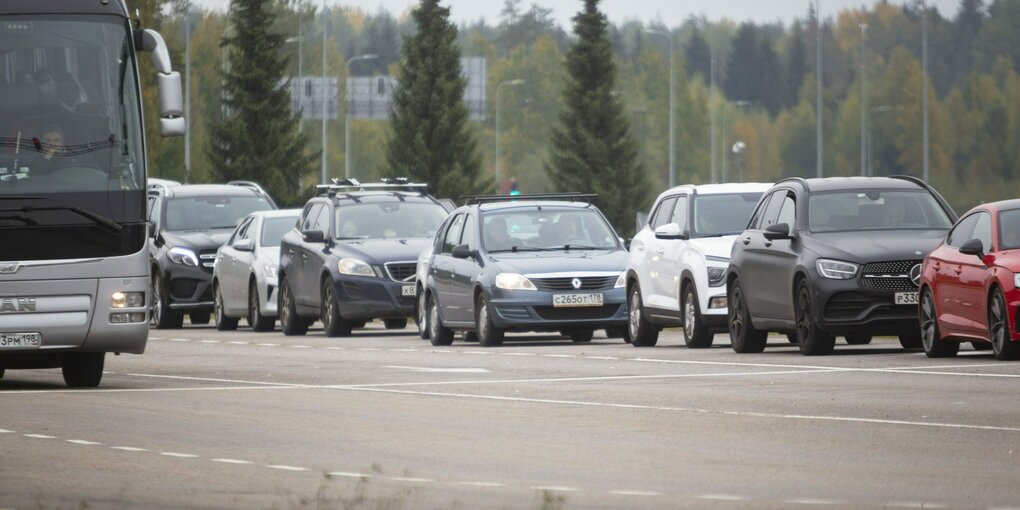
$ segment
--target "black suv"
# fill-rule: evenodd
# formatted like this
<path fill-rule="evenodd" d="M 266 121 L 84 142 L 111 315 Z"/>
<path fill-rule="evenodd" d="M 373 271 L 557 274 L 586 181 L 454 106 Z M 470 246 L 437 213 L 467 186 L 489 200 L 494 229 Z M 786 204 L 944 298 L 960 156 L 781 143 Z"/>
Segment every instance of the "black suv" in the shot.
<path fill-rule="evenodd" d="M 193 324 L 208 324 L 214 304 L 211 289 L 212 273 L 217 250 L 230 236 L 238 220 L 255 211 L 276 209 L 274 202 L 261 188 L 250 183 L 238 183 L 227 185 L 175 185 L 158 184 L 150 185 L 148 191 L 148 205 L 150 229 L 149 247 L 151 262 L 151 325 L 160 329 L 178 328 L 182 326 L 184 313 L 188 313 Z"/>
<path fill-rule="evenodd" d="M 322 321 L 326 335 L 332 337 L 350 335 L 353 328 L 361 327 L 371 319 L 383 319 L 387 329 L 403 329 L 414 312 L 416 260 L 448 215 L 448 206 L 425 193 L 425 185 L 408 183 L 405 179 L 387 179 L 377 184 L 362 184 L 350 179 L 331 185 L 320 185 L 315 196 L 306 204 L 295 228 L 283 236 L 280 249 L 278 311 L 283 332 L 287 335 L 304 335 L 309 325 L 317 319 Z"/>
<path fill-rule="evenodd" d="M 865 178 L 789 179 L 779 182 L 762 197 L 747 227 L 734 244 L 727 279 L 729 302 L 729 330 L 733 349 L 740 353 L 763 351 L 768 331 L 786 332 L 805 355 L 828 354 L 833 350 L 836 336 L 844 336 L 848 344 L 868 344 L 874 335 L 897 335 L 904 348 L 921 348 L 917 314 L 917 297 L 921 260 L 938 244 L 957 218 L 952 208 L 937 192 L 917 178 L 899 176 L 890 178 Z"/>

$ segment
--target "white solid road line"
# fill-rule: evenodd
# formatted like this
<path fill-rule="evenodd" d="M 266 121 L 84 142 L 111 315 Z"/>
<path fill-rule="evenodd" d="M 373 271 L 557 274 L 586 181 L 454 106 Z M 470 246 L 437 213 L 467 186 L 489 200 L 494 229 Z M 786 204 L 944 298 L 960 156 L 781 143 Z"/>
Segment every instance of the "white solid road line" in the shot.
<path fill-rule="evenodd" d="M 242 465 L 246 465 L 253 464 L 253 462 L 244 460 L 225 458 L 215 458 L 209 460 L 216 462 L 229 464 Z"/>
<path fill-rule="evenodd" d="M 191 381 L 211 382 L 215 382 L 239 384 L 247 384 L 265 386 L 296 387 L 310 387 L 306 385 L 286 383 L 278 383 L 259 381 L 238 380 L 218 378 L 210 378 L 153 374 L 145 374 L 129 373 L 124 375 L 134 377 Z"/>

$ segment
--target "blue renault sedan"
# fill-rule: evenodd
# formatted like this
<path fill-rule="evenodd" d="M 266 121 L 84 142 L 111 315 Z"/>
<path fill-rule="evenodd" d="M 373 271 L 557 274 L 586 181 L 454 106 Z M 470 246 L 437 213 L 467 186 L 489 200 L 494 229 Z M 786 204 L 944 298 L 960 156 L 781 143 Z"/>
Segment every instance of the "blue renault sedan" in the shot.
<path fill-rule="evenodd" d="M 616 233 L 600 211 L 590 203 L 592 195 L 565 194 L 561 195 L 469 197 L 466 205 L 454 211 L 437 231 L 422 289 L 428 335 L 433 345 L 450 345 L 456 331 L 475 332 L 482 346 L 500 346 L 507 332 L 559 332 L 577 342 L 590 342 L 596 329 L 606 329 L 610 335 L 622 334 L 627 321 L 625 277 L 628 255 Z"/>

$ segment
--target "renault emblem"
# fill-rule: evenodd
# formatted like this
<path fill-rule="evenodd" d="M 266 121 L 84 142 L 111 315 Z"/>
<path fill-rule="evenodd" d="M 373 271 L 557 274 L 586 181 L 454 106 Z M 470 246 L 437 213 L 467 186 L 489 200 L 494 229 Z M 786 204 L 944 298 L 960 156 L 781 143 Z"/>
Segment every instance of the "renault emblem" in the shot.
<path fill-rule="evenodd" d="M 18 262 L 8 262 L 6 263 L 0 263 L 0 274 L 13 274 L 18 272 L 22 268 Z"/>
<path fill-rule="evenodd" d="M 922 270 L 922 264 L 917 264 L 911 268 L 909 275 L 911 280 L 915 286 L 919 286 L 921 280 Z"/>
<path fill-rule="evenodd" d="M 571 283 L 574 289 L 580 289 L 582 285 L 582 281 L 578 278 L 573 278 Z"/>

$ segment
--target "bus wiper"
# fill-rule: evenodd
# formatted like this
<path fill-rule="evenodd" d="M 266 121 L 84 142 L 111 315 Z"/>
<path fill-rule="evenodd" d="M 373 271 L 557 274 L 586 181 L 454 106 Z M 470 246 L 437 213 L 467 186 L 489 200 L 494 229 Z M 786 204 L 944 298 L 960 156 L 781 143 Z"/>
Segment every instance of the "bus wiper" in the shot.
<path fill-rule="evenodd" d="M 24 206 L 19 208 L 3 209 L 0 212 L 23 212 L 27 213 L 39 211 L 69 211 L 91 220 L 96 223 L 101 225 L 114 232 L 120 233 L 124 227 L 112 220 L 101 215 L 73 206 L 41 207 Z"/>
<path fill-rule="evenodd" d="M 0 196 L 0 201 L 15 200 L 48 200 L 50 197 L 40 196 Z"/>

